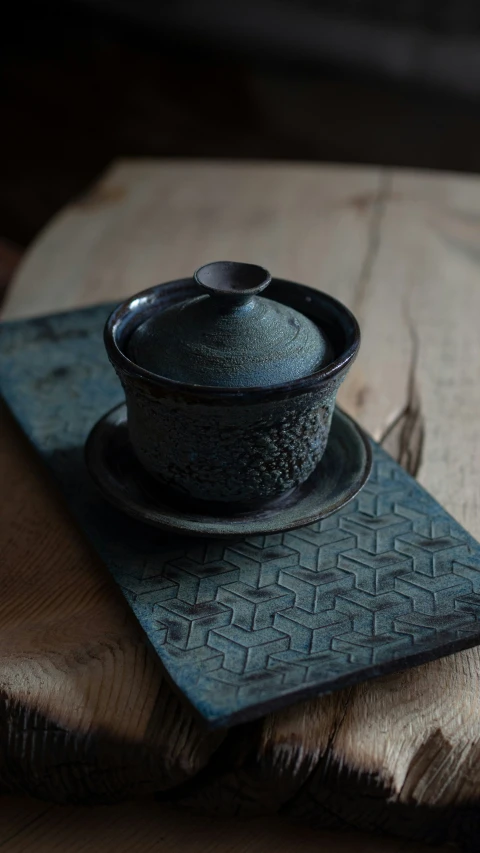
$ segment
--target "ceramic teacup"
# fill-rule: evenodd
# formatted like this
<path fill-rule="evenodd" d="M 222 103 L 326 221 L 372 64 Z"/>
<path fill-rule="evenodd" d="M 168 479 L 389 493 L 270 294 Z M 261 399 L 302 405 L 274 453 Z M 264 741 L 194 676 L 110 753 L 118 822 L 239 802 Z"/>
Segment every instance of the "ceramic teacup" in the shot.
<path fill-rule="evenodd" d="M 359 327 L 352 313 L 342 304 L 329 295 L 308 287 L 279 279 L 272 279 L 268 296 L 301 312 L 320 325 L 330 341 L 334 357 L 327 365 L 309 375 L 286 383 L 264 387 L 232 388 L 195 385 L 175 381 L 152 373 L 130 359 L 128 344 L 134 330 L 153 314 L 199 294 L 198 285 L 190 278 L 162 284 L 131 297 L 114 310 L 105 326 L 105 343 L 108 355 L 125 390 L 130 438 L 135 453 L 143 468 L 176 495 L 194 502 L 212 502 L 242 511 L 256 508 L 282 497 L 304 483 L 316 468 L 326 448 L 337 392 L 357 354 L 360 342 Z"/>

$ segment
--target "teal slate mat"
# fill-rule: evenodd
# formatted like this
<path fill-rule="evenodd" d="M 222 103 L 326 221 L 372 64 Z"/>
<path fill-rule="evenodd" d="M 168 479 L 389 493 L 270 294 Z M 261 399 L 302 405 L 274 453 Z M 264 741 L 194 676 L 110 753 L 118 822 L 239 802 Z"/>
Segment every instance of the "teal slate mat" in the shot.
<path fill-rule="evenodd" d="M 351 503 L 323 521 L 293 531 L 232 541 L 196 540 L 170 537 L 132 520 L 108 506 L 91 482 L 84 464 L 84 441 L 95 422 L 107 411 L 122 401 L 123 393 L 103 350 L 102 331 L 111 304 L 60 315 L 4 324 L 0 331 L 0 388 L 15 417 L 60 484 L 76 520 L 110 570 L 175 685 L 212 728 L 247 720 L 299 700 L 438 657 L 480 642 L 480 546 L 416 482 L 373 442 L 374 465 L 366 487 Z"/>

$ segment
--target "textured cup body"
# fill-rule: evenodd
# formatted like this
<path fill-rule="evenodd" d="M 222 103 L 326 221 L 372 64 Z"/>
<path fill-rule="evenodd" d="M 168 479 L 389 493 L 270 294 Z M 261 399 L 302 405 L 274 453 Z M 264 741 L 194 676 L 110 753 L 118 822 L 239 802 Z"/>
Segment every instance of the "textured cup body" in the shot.
<path fill-rule="evenodd" d="M 229 400 L 228 404 L 217 399 L 196 399 L 194 395 L 178 392 L 159 396 L 156 388 L 127 376 L 120 375 L 126 396 L 130 438 L 137 457 L 146 470 L 170 488 L 195 500 L 246 503 L 272 499 L 303 483 L 315 469 L 325 451 L 340 377 L 313 391 L 270 401 Z"/>

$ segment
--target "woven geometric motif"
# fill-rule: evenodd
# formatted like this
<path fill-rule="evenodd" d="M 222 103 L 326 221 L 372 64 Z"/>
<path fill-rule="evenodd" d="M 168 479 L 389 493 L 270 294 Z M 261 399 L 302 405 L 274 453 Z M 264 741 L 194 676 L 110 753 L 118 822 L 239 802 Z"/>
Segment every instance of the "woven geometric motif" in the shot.
<path fill-rule="evenodd" d="M 102 328 L 111 305 L 4 325 L 0 331 L 0 387 L 8 404 L 35 448 L 58 479 L 70 509 L 117 582 L 173 682 L 211 727 L 247 720 L 305 698 L 444 655 L 480 641 L 480 546 L 384 451 L 372 441 L 374 463 L 371 474 L 362 492 L 348 505 L 323 521 L 292 531 L 231 541 L 195 540 L 168 536 L 130 519 L 109 506 L 95 488 L 86 471 L 82 449 L 91 427 L 105 412 L 122 401 L 122 391 L 103 351 Z"/>
<path fill-rule="evenodd" d="M 454 642 L 470 635 L 480 613 L 480 561 L 472 556 L 471 544 L 429 496 L 379 448 L 375 447 L 373 471 L 363 491 L 351 504 L 323 521 L 284 534 L 250 537 L 238 543 L 209 542 L 187 546 L 181 556 L 165 556 L 152 572 L 150 565 L 138 575 L 117 577 L 133 607 L 149 608 L 155 644 L 185 669 L 182 676 L 209 707 L 217 694 L 238 710 L 252 704 L 274 702 L 278 694 L 319 692 L 339 681 L 394 660 L 429 649 L 433 642 Z"/>

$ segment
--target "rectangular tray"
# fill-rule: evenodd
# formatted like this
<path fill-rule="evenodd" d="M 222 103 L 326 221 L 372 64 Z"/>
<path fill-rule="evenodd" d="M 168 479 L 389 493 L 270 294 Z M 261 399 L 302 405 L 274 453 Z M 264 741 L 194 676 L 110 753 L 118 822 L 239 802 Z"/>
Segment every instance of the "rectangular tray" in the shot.
<path fill-rule="evenodd" d="M 349 505 L 323 521 L 290 532 L 246 538 L 232 542 L 172 537 L 133 521 L 109 506 L 93 486 L 84 464 L 84 444 L 91 427 L 107 411 L 122 401 L 124 394 L 103 350 L 102 328 L 112 304 L 4 325 L 0 330 L 0 390 L 25 433 L 58 480 L 76 520 L 112 574 L 173 682 L 210 727 L 225 726 L 254 718 L 304 698 L 328 692 L 373 677 L 424 662 L 480 642 L 480 546 L 397 463 L 372 441 L 374 460 L 372 473 L 362 492 Z"/>

